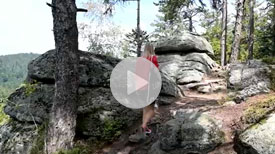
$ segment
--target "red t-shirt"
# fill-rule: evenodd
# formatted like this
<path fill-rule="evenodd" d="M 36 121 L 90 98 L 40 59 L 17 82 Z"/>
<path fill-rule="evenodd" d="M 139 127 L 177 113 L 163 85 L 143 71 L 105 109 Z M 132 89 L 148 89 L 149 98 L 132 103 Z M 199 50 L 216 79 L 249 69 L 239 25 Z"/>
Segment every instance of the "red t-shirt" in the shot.
<path fill-rule="evenodd" d="M 147 57 L 146 59 L 147 59 L 153 63 L 153 65 L 154 63 L 156 67 L 159 68 L 157 57 L 157 56 L 154 55 L 154 56 Z"/>

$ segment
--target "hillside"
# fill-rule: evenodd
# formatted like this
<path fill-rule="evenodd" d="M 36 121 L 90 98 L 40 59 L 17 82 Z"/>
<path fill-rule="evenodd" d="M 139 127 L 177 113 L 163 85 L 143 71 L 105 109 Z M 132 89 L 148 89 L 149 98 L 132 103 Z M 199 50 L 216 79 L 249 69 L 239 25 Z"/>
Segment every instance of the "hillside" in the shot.
<path fill-rule="evenodd" d="M 29 62 L 35 58 L 39 56 L 39 54 L 27 53 L 19 53 L 21 54 L 16 54 L 0 56 L 0 98 L 3 97 L 7 96 L 10 93 L 17 87 L 20 85 L 25 78 L 27 74 L 27 67 Z"/>

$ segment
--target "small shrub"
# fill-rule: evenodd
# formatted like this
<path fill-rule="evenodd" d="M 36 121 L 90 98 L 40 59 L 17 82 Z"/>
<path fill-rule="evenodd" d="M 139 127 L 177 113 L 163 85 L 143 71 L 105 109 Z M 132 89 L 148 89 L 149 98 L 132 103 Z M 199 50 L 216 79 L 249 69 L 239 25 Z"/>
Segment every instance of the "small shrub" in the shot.
<path fill-rule="evenodd" d="M 121 134 L 121 129 L 123 128 L 124 124 L 122 121 L 109 119 L 105 119 L 104 122 L 104 126 L 103 130 L 102 139 L 106 141 L 111 141 L 120 136 Z"/>
<path fill-rule="evenodd" d="M 275 57 L 269 56 L 270 57 L 266 57 L 262 58 L 262 61 L 268 64 L 270 64 L 274 65 L 275 63 Z"/>

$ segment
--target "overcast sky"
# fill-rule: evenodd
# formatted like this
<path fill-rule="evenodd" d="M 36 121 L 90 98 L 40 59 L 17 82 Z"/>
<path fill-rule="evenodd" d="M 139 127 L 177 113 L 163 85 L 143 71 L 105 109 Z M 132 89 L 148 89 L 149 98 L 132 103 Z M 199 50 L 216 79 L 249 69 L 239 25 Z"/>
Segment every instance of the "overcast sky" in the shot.
<path fill-rule="evenodd" d="M 0 28 L 0 55 L 12 54 L 17 53 L 27 53 L 31 52 L 36 53 L 43 53 L 50 49 L 54 49 L 54 41 L 52 27 L 53 29 L 52 19 L 51 8 L 46 5 L 46 2 L 51 2 L 51 0 L 5 0 L 1 1 L 0 10 L 0 19 L 1 23 Z M 116 23 L 122 27 L 127 29 L 131 29 L 136 26 L 136 12 L 137 2 L 131 2 L 124 7 L 117 7 L 116 12 L 113 17 Z M 142 27 L 148 31 L 152 31 L 150 25 L 156 18 L 155 16 L 158 11 L 157 7 L 153 5 L 153 0 L 142 0 L 141 3 L 141 23 Z M 84 13 L 78 13 L 77 23 L 84 22 L 90 19 L 84 17 Z M 82 50 L 87 50 L 80 38 L 79 43 L 79 48 Z M 82 2 L 85 2 L 85 0 L 77 0 L 78 7 L 82 7 Z"/>

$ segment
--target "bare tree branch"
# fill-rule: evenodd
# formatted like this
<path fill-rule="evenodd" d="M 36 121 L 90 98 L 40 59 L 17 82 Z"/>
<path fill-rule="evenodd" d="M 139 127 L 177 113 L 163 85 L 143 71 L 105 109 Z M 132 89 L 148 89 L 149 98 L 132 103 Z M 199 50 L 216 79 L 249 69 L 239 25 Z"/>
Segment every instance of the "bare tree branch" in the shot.
<path fill-rule="evenodd" d="M 57 7 L 49 3 L 46 3 L 48 6 L 54 9 L 57 9 Z"/>
<path fill-rule="evenodd" d="M 88 12 L 88 10 L 86 9 L 81 8 L 77 8 L 77 12 Z"/>

